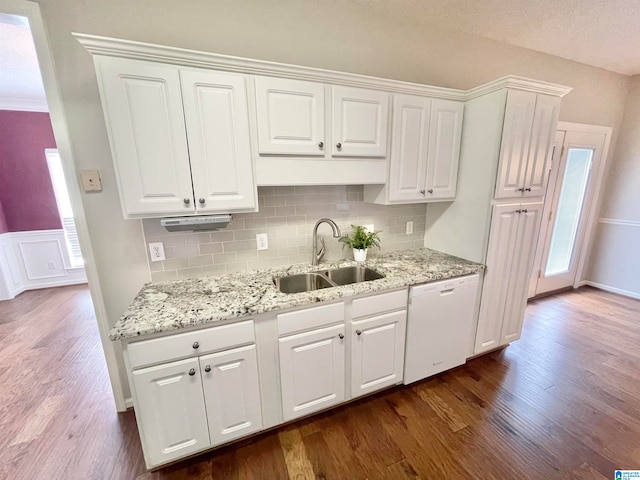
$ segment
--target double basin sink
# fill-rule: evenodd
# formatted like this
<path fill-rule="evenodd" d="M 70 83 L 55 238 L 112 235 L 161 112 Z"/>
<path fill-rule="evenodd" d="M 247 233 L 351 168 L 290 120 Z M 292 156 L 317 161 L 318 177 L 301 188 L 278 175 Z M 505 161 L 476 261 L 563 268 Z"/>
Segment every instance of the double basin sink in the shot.
<path fill-rule="evenodd" d="M 340 268 L 285 276 L 274 278 L 274 284 L 279 291 L 285 293 L 298 293 L 351 284 L 370 281 L 384 278 L 384 276 L 376 271 L 364 266 L 352 266 Z"/>

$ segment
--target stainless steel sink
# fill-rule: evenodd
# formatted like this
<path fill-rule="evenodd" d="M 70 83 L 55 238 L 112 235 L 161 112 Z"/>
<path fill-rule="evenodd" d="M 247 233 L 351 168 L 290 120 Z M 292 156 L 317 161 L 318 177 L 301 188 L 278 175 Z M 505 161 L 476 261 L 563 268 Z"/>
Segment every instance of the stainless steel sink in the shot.
<path fill-rule="evenodd" d="M 297 293 L 350 284 L 370 281 L 383 278 L 385 276 L 367 267 L 359 266 L 352 266 L 335 269 L 299 274 L 285 276 L 274 278 L 274 283 L 277 289 L 284 293 Z"/>
<path fill-rule="evenodd" d="M 353 266 L 351 267 L 346 267 L 330 270 L 327 271 L 327 276 L 330 280 L 339 285 L 344 285 L 369 281 L 385 278 L 380 273 L 367 267 L 359 266 Z"/>
<path fill-rule="evenodd" d="M 309 291 L 336 286 L 335 284 L 329 281 L 327 277 L 319 273 L 305 273 L 303 274 L 299 274 L 280 277 L 274 279 L 275 286 L 283 293 L 296 293 Z"/>

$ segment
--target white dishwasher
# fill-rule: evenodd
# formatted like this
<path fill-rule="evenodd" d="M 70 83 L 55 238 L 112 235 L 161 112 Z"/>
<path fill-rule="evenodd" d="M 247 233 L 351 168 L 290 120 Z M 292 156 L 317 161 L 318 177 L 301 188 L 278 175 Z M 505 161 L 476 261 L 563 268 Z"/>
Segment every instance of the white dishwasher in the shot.
<path fill-rule="evenodd" d="M 405 357 L 404 384 L 408 384 L 465 363 L 469 350 L 477 313 L 477 301 L 479 290 L 479 276 L 478 274 L 410 287 Z"/>

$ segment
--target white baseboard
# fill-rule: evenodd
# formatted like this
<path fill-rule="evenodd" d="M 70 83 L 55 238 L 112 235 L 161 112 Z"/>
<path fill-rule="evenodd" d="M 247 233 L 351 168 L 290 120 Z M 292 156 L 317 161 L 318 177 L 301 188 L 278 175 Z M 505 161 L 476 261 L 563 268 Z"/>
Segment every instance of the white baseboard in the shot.
<path fill-rule="evenodd" d="M 599 283 L 589 281 L 580 282 L 580 286 L 587 285 L 606 291 L 637 299 L 640 299 L 640 293 L 630 291 L 621 289 L 607 285 Z"/>
<path fill-rule="evenodd" d="M 21 232 L 11 232 L 0 234 L 0 300 L 9 300 L 27 290 L 46 288 L 87 283 L 87 279 L 85 269 L 72 267 L 67 249 L 65 245 L 64 230 L 54 230 L 29 231 Z"/>
<path fill-rule="evenodd" d="M 125 407 L 128 411 L 128 409 L 132 409 L 134 406 L 132 397 L 126 397 L 125 400 L 124 405 L 125 403 Z"/>

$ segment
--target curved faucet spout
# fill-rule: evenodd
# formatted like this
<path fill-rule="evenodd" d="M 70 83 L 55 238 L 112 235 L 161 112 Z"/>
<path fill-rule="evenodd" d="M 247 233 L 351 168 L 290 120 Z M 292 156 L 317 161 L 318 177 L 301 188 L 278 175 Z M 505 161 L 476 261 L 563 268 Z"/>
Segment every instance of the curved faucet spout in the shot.
<path fill-rule="evenodd" d="M 321 223 L 326 223 L 330 225 L 332 229 L 334 238 L 338 238 L 342 235 L 340 229 L 336 223 L 332 220 L 328 218 L 320 218 L 316 223 L 313 230 L 313 242 L 312 261 L 312 265 L 317 266 L 320 261 L 323 257 L 325 253 L 325 246 L 323 238 L 321 241 L 322 247 L 318 252 L 317 245 L 318 237 L 317 232 L 318 228 Z"/>

